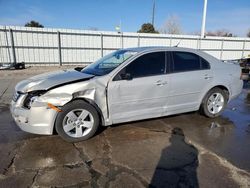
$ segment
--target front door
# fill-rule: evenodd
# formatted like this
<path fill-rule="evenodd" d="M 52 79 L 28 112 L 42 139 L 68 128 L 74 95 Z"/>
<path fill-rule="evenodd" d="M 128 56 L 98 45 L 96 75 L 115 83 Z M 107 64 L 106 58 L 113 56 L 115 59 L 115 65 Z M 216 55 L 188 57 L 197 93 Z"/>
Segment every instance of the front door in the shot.
<path fill-rule="evenodd" d="M 169 82 L 168 75 L 164 73 L 166 73 L 166 69 L 165 52 L 155 52 L 151 53 L 145 54 L 133 61 L 120 71 L 108 85 L 108 102 L 110 115 L 114 123 L 124 122 L 161 116 L 163 113 L 163 108 L 167 103 L 167 99 Z"/>

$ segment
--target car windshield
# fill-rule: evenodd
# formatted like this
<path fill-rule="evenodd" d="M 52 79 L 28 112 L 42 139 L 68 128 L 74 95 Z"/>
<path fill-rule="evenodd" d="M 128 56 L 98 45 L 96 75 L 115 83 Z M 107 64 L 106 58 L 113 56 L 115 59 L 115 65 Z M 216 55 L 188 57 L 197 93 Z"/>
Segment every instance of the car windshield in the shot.
<path fill-rule="evenodd" d="M 137 52 L 130 50 L 119 50 L 107 55 L 95 62 L 89 65 L 83 69 L 82 70 L 81 72 L 94 75 L 99 76 L 105 75 L 109 73 L 121 64 L 131 57 L 137 53 Z"/>

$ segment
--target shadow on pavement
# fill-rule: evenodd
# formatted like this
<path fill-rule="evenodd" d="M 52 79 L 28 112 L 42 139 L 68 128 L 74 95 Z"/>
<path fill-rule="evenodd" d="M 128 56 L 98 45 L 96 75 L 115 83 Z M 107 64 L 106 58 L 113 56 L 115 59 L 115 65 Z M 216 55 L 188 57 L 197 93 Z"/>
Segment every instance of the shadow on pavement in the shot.
<path fill-rule="evenodd" d="M 194 146 L 189 144 L 185 142 L 185 136 L 181 128 L 174 128 L 171 134 L 170 143 L 171 145 L 167 147 L 162 150 L 161 156 L 156 168 L 152 179 L 149 187 L 165 187 L 163 188 L 170 187 L 199 187 L 197 177 L 197 172 L 196 172 L 198 165 L 198 151 Z"/>

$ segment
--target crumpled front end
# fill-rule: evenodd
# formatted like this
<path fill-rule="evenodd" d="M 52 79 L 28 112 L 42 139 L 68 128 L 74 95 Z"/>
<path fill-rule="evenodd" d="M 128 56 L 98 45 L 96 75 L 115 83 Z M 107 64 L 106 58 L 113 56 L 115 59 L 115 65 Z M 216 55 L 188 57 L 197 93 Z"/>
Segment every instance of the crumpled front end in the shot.
<path fill-rule="evenodd" d="M 70 84 L 66 84 L 62 86 L 50 90 L 43 95 L 37 98 L 33 104 L 30 106 L 42 105 L 40 104 L 46 103 L 50 103 L 55 106 L 60 107 L 64 106 L 64 105 L 73 100 L 80 99 L 84 100 L 94 106 L 101 116 L 102 120 L 102 125 L 106 126 L 111 124 L 109 117 L 108 107 L 107 102 L 107 92 L 106 90 L 107 86 L 107 82 L 109 79 L 109 77 L 103 77 L 100 79 L 96 77 L 96 78 L 86 81 L 79 82 Z"/>
<path fill-rule="evenodd" d="M 30 109 L 27 108 L 23 106 L 25 100 L 27 96 L 27 94 L 19 94 L 17 93 L 14 95 L 18 97 L 16 97 L 16 101 L 12 100 L 10 108 L 12 116 L 14 119 L 17 125 L 24 131 L 36 134 L 50 135 L 53 134 L 53 129 L 54 123 L 57 113 L 56 111 L 50 108 L 46 105 L 36 106 L 31 106 Z"/>
<path fill-rule="evenodd" d="M 11 112 L 14 119 L 18 126 L 24 131 L 37 134 L 44 134 L 49 135 L 53 134 L 53 131 L 57 113 L 60 113 L 62 107 L 66 104 L 73 100 L 77 99 L 81 99 L 92 104 L 97 110 L 101 116 L 103 125 L 108 125 L 112 122 L 109 122 L 106 95 L 106 85 L 108 78 L 103 77 L 102 79 L 96 79 L 87 80 L 71 83 L 67 83 L 45 90 L 44 87 L 39 87 L 39 84 L 35 86 L 38 90 L 33 90 L 28 92 L 16 91 L 11 104 Z"/>

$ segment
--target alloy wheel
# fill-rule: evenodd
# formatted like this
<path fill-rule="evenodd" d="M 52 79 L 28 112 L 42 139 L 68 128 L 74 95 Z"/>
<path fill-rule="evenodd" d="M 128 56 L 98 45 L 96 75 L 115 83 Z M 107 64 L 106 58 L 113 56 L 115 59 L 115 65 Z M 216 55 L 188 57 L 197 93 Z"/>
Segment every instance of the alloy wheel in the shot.
<path fill-rule="evenodd" d="M 90 132 L 94 125 L 94 120 L 93 116 L 90 112 L 85 109 L 74 109 L 67 113 L 63 120 L 63 129 L 66 134 L 71 137 L 78 138 L 82 137 L 86 135 Z"/>
<path fill-rule="evenodd" d="M 222 109 L 224 105 L 225 100 L 224 99 L 223 95 L 220 93 L 214 93 L 208 98 L 207 107 L 208 111 L 212 114 L 216 114 L 220 112 Z"/>

